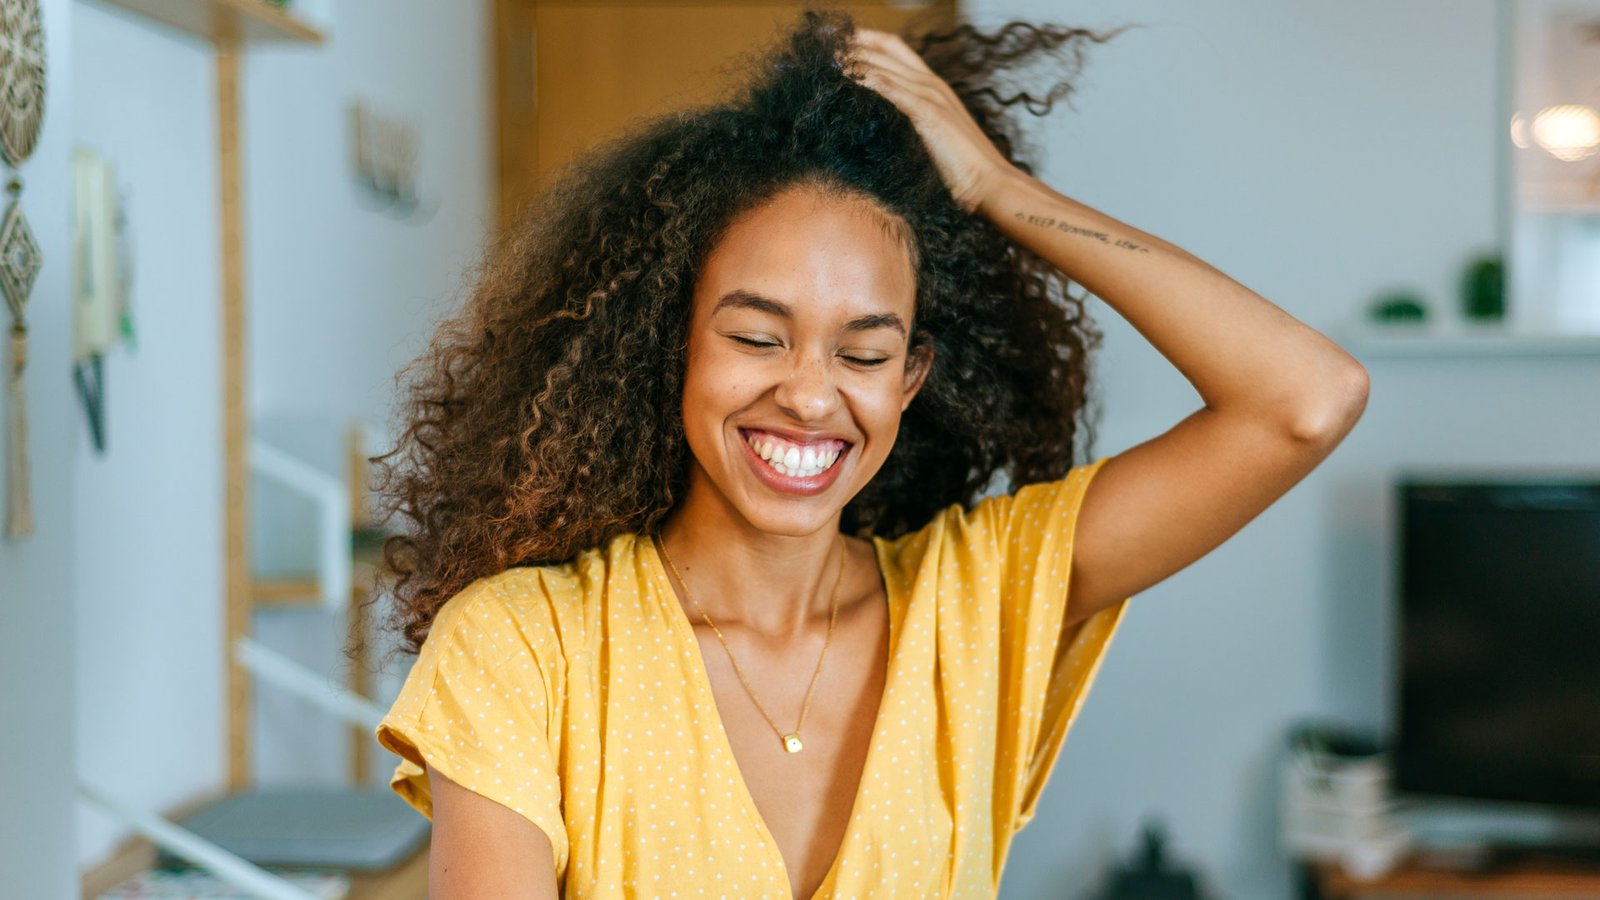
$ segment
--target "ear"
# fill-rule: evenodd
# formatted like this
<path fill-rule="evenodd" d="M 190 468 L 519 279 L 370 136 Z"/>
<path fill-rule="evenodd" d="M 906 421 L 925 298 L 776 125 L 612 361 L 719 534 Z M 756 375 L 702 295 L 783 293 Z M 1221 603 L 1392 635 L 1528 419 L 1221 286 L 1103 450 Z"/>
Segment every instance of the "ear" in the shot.
<path fill-rule="evenodd" d="M 919 332 L 921 339 L 915 343 L 908 353 L 903 383 L 902 412 L 907 409 L 924 382 L 933 364 L 935 354 L 933 340 L 924 332 Z"/>

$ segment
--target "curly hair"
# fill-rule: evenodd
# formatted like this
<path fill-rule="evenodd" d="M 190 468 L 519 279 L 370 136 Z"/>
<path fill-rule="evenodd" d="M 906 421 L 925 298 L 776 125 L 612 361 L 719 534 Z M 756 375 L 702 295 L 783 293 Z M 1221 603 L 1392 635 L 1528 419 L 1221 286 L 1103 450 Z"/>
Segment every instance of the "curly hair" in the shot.
<path fill-rule="evenodd" d="M 1063 273 L 954 200 L 912 124 L 893 104 L 841 67 L 855 26 L 846 12 L 808 8 L 778 44 L 740 60 L 749 72 L 723 100 L 644 121 L 562 169 L 492 242 L 473 273 L 475 285 L 461 311 L 441 323 L 427 350 L 401 372 L 403 430 L 394 449 L 374 458 L 386 519 L 399 512 L 411 527 L 385 541 L 381 590 L 395 598 L 386 629 L 403 636 L 406 652 L 417 653 L 441 604 L 472 581 L 511 567 L 561 563 L 623 531 L 650 532 L 662 523 L 686 489 L 690 461 L 680 412 L 690 301 L 701 262 L 735 216 L 797 183 L 872 200 L 906 225 L 916 279 L 914 343 L 932 342 L 936 358 L 879 473 L 844 507 L 841 528 L 850 534 L 894 537 L 920 526 L 952 502 L 971 507 L 1003 472 L 1012 486 L 1062 477 L 1071 466 L 1081 425 L 1094 446 L 1088 392 L 1089 355 L 1102 338 Z M 998 74 L 1052 56 L 1081 70 L 1085 40 L 1102 43 L 1118 33 L 1014 22 L 988 33 L 962 22 L 947 30 L 902 37 L 955 92 L 995 147 L 1022 172 L 1033 173 L 1006 112 L 1017 104 L 1040 116 L 1074 89 L 1058 79 L 1040 96 L 1002 86 Z"/>

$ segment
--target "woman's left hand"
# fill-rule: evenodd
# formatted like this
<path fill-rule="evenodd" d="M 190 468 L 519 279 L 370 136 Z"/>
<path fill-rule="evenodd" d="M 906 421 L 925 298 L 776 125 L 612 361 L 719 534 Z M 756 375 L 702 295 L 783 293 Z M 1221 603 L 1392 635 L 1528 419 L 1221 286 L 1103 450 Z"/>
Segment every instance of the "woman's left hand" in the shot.
<path fill-rule="evenodd" d="M 911 120 L 957 203 L 969 213 L 975 213 L 989 192 L 1004 178 L 1016 170 L 979 127 L 951 87 L 927 66 L 924 60 L 896 34 L 858 27 L 852 40 L 846 74 L 885 97 Z"/>

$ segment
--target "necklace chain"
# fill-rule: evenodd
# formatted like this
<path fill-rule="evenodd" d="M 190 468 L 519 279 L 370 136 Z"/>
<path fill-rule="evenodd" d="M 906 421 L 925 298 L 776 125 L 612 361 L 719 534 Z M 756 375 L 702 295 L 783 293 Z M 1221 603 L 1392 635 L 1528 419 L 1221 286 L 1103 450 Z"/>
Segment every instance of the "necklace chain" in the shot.
<path fill-rule="evenodd" d="M 798 721 L 793 731 L 786 734 L 776 724 L 756 695 L 738 664 L 725 638 L 696 598 L 689 593 L 687 584 L 666 551 L 663 538 L 658 534 L 653 536 L 654 544 L 704 621 L 711 629 L 721 644 L 741 684 L 760 713 L 779 738 L 787 752 L 798 753 L 803 747 L 800 734 L 831 640 L 837 615 L 844 564 L 841 535 L 841 560 L 832 598 L 828 628 L 823 647 L 806 693 Z"/>

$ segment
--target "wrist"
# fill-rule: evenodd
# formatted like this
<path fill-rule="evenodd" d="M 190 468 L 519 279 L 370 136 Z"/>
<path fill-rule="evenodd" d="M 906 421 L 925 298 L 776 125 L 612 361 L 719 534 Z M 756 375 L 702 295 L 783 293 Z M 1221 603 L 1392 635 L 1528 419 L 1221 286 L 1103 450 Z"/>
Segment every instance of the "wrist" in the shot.
<path fill-rule="evenodd" d="M 1027 190 L 1029 185 L 1037 180 L 1008 162 L 1003 166 L 997 166 L 985 181 L 973 213 L 984 216 L 998 224 L 998 217 L 1014 204 L 1013 199 L 1019 191 Z"/>

